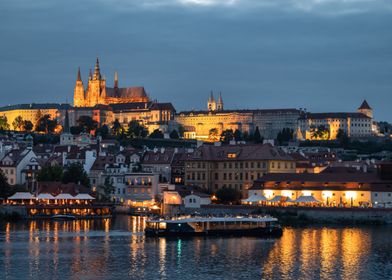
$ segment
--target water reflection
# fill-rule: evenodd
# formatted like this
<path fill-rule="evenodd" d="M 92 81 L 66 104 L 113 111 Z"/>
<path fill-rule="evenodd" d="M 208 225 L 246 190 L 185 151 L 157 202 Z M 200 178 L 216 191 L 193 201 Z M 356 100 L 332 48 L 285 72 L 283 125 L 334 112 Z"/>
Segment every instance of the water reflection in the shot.
<path fill-rule="evenodd" d="M 195 238 L 183 239 L 145 238 L 142 233 L 146 221 L 141 217 L 120 216 L 113 219 L 57 222 L 49 221 L 32 221 L 2 224 L 0 230 L 0 265 L 4 268 L 0 273 L 0 279 L 121 279 L 176 279 L 185 277 L 189 280 L 198 279 L 238 279 L 243 278 L 258 279 L 385 279 L 392 275 L 392 245 L 390 238 L 392 227 L 324 228 L 285 228 L 282 238 L 275 240 L 252 238 Z"/>

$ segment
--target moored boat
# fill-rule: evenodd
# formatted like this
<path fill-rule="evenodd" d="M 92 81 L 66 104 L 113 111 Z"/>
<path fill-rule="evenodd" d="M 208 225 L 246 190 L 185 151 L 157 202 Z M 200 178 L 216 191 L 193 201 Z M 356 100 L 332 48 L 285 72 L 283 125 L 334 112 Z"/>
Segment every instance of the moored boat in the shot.
<path fill-rule="evenodd" d="M 211 236 L 215 235 L 220 236 L 228 235 L 233 236 L 244 236 L 267 237 L 280 237 L 282 234 L 282 229 L 278 222 L 278 219 L 271 217 L 259 217 L 182 217 L 174 219 L 156 219 L 146 220 L 145 236 Z"/>
<path fill-rule="evenodd" d="M 55 220 L 76 220 L 76 216 L 72 215 L 63 214 L 59 214 L 57 215 L 53 215 L 51 218 Z"/>

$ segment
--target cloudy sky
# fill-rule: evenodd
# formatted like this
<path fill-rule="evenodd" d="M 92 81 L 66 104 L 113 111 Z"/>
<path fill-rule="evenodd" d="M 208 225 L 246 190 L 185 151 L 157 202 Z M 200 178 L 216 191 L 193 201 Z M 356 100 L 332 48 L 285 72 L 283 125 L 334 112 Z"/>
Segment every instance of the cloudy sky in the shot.
<path fill-rule="evenodd" d="M 73 89 L 78 65 L 86 85 L 88 68 L 92 68 L 96 57 L 100 57 L 102 74 L 106 76 L 108 85 L 112 85 L 114 71 L 119 71 L 120 86 L 144 85 L 152 98 L 173 103 L 178 111 L 204 108 L 210 91 L 222 92 L 226 108 L 305 108 L 314 112 L 337 111 L 354 111 L 365 97 L 374 109 L 376 119 L 392 121 L 392 0 L 386 0 L 86 0 L 48 1 L 38 0 L 0 0 L 0 105 L 36 102 L 59 102 L 72 101 Z"/>

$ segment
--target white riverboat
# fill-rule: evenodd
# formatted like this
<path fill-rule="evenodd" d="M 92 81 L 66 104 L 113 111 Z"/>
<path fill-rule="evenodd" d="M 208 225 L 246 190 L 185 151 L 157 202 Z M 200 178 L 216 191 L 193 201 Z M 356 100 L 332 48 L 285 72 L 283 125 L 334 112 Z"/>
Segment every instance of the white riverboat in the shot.
<path fill-rule="evenodd" d="M 151 219 L 146 221 L 146 225 L 145 234 L 148 236 L 207 236 L 216 235 L 220 236 L 227 235 L 243 236 L 278 237 L 282 235 L 282 229 L 278 222 L 278 219 L 267 216 L 256 216 L 242 217 L 236 216 L 238 217 L 181 217 L 170 219 Z"/>

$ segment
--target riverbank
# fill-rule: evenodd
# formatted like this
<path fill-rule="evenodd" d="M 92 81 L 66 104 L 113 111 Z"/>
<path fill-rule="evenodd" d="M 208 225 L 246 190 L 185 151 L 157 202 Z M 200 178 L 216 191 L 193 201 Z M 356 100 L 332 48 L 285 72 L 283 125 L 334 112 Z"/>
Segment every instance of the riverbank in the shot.
<path fill-rule="evenodd" d="M 260 214 L 275 216 L 284 225 L 300 225 L 323 224 L 342 224 L 346 225 L 367 224 L 392 224 L 392 209 L 372 208 L 336 208 L 306 207 L 277 207 L 265 206 L 221 205 L 206 205 L 199 208 L 180 208 L 180 214 L 187 214 L 214 215 L 237 215 Z"/>

